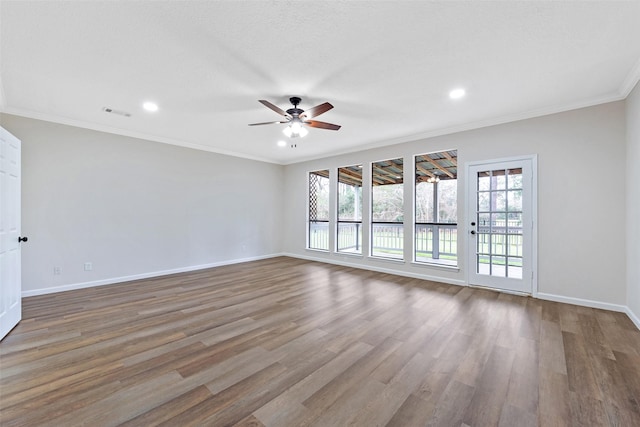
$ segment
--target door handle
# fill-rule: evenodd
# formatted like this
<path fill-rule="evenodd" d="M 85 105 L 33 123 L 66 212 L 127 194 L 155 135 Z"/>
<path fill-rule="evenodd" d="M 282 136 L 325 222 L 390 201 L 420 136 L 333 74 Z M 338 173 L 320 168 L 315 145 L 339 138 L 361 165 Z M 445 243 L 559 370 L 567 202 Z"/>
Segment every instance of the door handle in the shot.
<path fill-rule="evenodd" d="M 470 234 L 471 233 L 473 235 L 477 234 L 476 233 L 476 231 L 475 230 L 471 230 Z"/>
<path fill-rule="evenodd" d="M 26 237 L 18 237 L 18 242 L 26 242 L 28 241 L 28 237 L 24 236 Z"/>

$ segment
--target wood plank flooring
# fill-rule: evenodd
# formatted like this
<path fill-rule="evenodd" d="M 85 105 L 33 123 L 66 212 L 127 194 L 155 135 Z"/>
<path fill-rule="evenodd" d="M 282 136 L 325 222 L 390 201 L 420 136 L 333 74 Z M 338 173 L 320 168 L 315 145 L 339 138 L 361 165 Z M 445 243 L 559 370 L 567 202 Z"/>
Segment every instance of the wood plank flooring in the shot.
<path fill-rule="evenodd" d="M 385 426 L 640 426 L 640 332 L 624 314 L 282 257 L 153 279 L 27 298 L 23 302 L 24 319 L 0 344 L 0 426 L 22 426 Z"/>

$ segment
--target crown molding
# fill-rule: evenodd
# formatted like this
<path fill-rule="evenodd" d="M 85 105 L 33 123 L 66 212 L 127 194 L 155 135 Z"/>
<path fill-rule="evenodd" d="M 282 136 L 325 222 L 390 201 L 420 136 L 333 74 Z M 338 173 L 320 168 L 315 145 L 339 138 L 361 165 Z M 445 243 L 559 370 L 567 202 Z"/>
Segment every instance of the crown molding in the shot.
<path fill-rule="evenodd" d="M 409 135 L 392 139 L 381 140 L 339 151 L 319 157 L 311 157 L 297 159 L 284 163 L 286 165 L 327 158 L 366 150 L 422 140 L 447 135 L 478 129 L 525 120 L 594 106 L 622 100 L 627 97 L 617 93 L 607 95 L 588 99 L 573 103 L 552 106 L 514 114 L 506 115 L 488 119 L 435 129 L 421 133 Z"/>
<path fill-rule="evenodd" d="M 640 58 L 634 66 L 627 75 L 620 87 L 618 91 L 623 98 L 626 98 L 634 88 L 640 80 Z"/>
<path fill-rule="evenodd" d="M 224 155 L 268 163 L 281 164 L 274 160 L 216 148 L 200 144 L 138 132 L 121 129 L 116 127 L 106 126 L 60 116 L 45 114 L 17 108 L 5 107 L 0 104 L 0 113 L 9 114 L 27 118 L 39 120 L 91 130 L 151 141 L 156 142 Z"/>

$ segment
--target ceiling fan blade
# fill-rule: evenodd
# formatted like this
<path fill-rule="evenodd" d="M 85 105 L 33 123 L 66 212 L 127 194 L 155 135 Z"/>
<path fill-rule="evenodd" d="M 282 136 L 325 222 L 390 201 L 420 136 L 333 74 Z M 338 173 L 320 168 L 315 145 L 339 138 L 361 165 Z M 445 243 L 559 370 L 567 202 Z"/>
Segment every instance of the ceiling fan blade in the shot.
<path fill-rule="evenodd" d="M 318 105 L 307 110 L 299 116 L 302 118 L 307 118 L 316 117 L 328 111 L 333 108 L 334 108 L 332 104 L 325 102 L 325 103 Z"/>
<path fill-rule="evenodd" d="M 342 127 L 339 125 L 333 124 L 319 121 L 311 120 L 307 121 L 302 122 L 312 127 L 331 130 L 338 130 Z"/>
<path fill-rule="evenodd" d="M 267 122 L 255 123 L 249 124 L 249 126 L 266 125 L 271 124 L 288 123 L 287 121 L 273 121 L 271 122 Z"/>
<path fill-rule="evenodd" d="M 290 115 L 280 108 L 266 100 L 259 100 L 260 104 L 261 103 L 272 110 L 281 115 L 288 118 L 291 117 Z"/>

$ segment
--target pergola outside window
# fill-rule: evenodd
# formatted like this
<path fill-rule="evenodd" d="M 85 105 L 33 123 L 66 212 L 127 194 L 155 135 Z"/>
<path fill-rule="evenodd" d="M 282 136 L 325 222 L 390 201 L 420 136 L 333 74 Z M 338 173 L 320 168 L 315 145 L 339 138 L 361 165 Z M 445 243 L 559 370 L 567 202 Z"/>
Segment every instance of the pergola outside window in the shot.
<path fill-rule="evenodd" d="M 415 156 L 415 235 L 414 258 L 416 262 L 432 263 L 453 266 L 457 266 L 457 149 Z"/>

